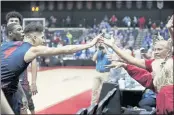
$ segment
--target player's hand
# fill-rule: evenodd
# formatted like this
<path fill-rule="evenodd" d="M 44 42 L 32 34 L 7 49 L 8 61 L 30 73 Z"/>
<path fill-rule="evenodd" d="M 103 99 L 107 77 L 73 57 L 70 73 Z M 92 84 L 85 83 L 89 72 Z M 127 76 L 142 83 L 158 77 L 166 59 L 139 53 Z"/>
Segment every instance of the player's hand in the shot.
<path fill-rule="evenodd" d="M 116 46 L 114 37 L 111 37 L 111 39 L 106 39 L 106 37 L 103 41 L 103 43 L 110 47 Z"/>
<path fill-rule="evenodd" d="M 115 56 L 117 55 L 111 54 L 107 54 L 107 56 L 105 57 L 107 57 L 109 61 L 118 61 L 117 57 Z"/>
<path fill-rule="evenodd" d="M 103 36 L 102 38 L 103 33 L 102 33 L 98 35 L 91 41 L 92 46 L 94 46 L 98 41 L 102 41 Z"/>
<path fill-rule="evenodd" d="M 38 93 L 37 86 L 36 84 L 31 84 L 30 88 L 31 90 L 32 95 L 36 95 Z"/>
<path fill-rule="evenodd" d="M 123 60 L 118 56 L 114 54 L 107 54 L 106 56 L 109 61 L 114 61 L 123 62 L 124 64 L 124 60 Z"/>
<path fill-rule="evenodd" d="M 166 25 L 167 28 L 172 28 L 173 26 L 173 21 L 174 15 L 172 15 L 172 16 Z"/>
<path fill-rule="evenodd" d="M 115 68 L 126 67 L 128 65 L 122 62 L 114 61 L 109 65 L 105 65 L 105 68 Z"/>

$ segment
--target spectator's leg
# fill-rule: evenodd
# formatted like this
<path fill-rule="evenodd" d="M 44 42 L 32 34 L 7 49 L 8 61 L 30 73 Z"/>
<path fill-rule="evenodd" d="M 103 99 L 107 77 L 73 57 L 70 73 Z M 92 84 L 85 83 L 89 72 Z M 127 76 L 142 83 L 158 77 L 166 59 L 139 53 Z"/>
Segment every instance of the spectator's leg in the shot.
<path fill-rule="evenodd" d="M 101 90 L 104 82 L 108 81 L 109 79 L 109 74 L 111 73 L 107 72 L 104 72 L 106 73 L 102 73 L 101 78 L 101 82 L 98 94 L 100 97 Z"/>
<path fill-rule="evenodd" d="M 146 109 L 148 111 L 152 111 L 152 107 L 155 107 L 156 105 L 156 99 L 154 98 L 148 97 L 150 98 L 145 98 L 140 101 L 139 103 L 139 107 L 142 108 Z"/>
<path fill-rule="evenodd" d="M 93 81 L 92 92 L 91 105 L 97 103 L 98 99 L 98 96 L 100 95 L 98 95 L 100 87 L 101 81 L 100 76 L 96 76 L 98 77 L 95 77 Z"/>

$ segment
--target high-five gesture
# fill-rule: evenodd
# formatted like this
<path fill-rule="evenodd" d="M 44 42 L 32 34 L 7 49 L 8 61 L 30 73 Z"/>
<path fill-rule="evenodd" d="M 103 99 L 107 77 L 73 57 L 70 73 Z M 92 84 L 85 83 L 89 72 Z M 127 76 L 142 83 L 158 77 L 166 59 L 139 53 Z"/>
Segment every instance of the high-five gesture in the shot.
<path fill-rule="evenodd" d="M 114 54 L 107 54 L 107 57 L 109 61 L 118 61 L 118 56 L 117 56 Z"/>
<path fill-rule="evenodd" d="M 102 33 L 98 35 L 91 41 L 92 46 L 93 45 L 95 45 L 99 40 L 102 41 L 102 37 L 103 33 Z"/>
<path fill-rule="evenodd" d="M 116 46 L 114 37 L 112 36 L 111 35 L 111 39 L 106 39 L 105 37 L 103 42 L 105 42 L 103 43 L 109 46 L 110 47 Z"/>
<path fill-rule="evenodd" d="M 105 65 L 106 68 L 113 68 L 126 67 L 128 65 L 122 62 L 114 61 L 109 65 Z"/>

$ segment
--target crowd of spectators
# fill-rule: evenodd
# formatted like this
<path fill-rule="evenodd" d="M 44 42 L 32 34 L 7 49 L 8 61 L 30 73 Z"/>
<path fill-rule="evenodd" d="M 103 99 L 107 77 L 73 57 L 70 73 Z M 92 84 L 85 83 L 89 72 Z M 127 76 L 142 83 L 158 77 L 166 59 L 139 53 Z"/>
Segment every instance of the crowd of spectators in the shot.
<path fill-rule="evenodd" d="M 92 27 L 87 26 L 86 29 L 71 30 L 67 30 L 64 28 L 70 27 L 71 27 L 71 17 L 69 16 L 62 20 L 62 27 L 65 27 L 57 30 L 51 31 L 48 30 L 50 29 L 46 29 L 45 34 L 47 42 L 47 46 L 52 47 L 58 47 L 66 45 L 75 44 L 84 44 L 89 42 L 93 37 L 99 33 L 103 32 L 104 33 L 106 38 L 110 38 L 111 35 L 113 35 L 115 39 L 117 44 L 120 48 L 127 49 L 131 49 L 135 51 L 135 53 L 137 49 L 134 49 L 135 42 L 138 35 L 138 30 L 144 29 L 144 28 L 148 30 L 142 41 L 142 45 L 141 46 L 147 50 L 151 49 L 151 48 L 153 41 L 153 35 L 157 35 L 158 34 L 162 36 L 165 40 L 168 39 L 169 34 L 167 28 L 164 27 L 165 23 L 161 21 L 157 26 L 156 22 L 149 18 L 147 22 L 144 16 L 137 18 L 139 17 L 133 16 L 135 17 L 126 16 L 121 20 L 120 20 L 115 16 L 117 15 L 113 15 L 109 18 L 106 14 L 102 21 L 98 24 L 96 23 L 96 19 L 94 19 L 94 23 Z M 90 59 L 97 48 L 95 46 L 84 51 L 80 51 L 74 54 L 74 59 Z M 52 16 L 48 19 L 46 19 L 46 27 L 49 28 L 56 28 L 57 26 L 57 21 L 56 17 Z M 0 40 L 5 41 L 6 39 L 6 32 L 5 25 L 1 25 L 1 35 L 2 39 Z M 125 26 L 125 28 L 119 28 L 119 23 L 123 23 Z M 82 27 L 84 27 L 88 24 L 78 24 Z M 170 19 L 170 17 L 167 18 Z M 135 28 L 138 27 L 140 28 Z M 159 27 L 158 29 L 156 28 Z"/>

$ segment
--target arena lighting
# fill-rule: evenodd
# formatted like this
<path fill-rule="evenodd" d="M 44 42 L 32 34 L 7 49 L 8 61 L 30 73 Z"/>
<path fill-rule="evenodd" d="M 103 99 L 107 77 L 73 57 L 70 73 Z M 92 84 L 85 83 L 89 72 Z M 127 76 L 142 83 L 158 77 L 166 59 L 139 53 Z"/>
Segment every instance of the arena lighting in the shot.
<path fill-rule="evenodd" d="M 39 11 L 39 7 L 32 7 L 31 11 L 32 9 L 32 12 L 38 12 Z"/>
<path fill-rule="evenodd" d="M 37 7 L 36 6 L 35 11 L 39 11 L 39 7 Z"/>
<path fill-rule="evenodd" d="M 35 11 L 35 7 L 32 7 L 32 11 L 34 12 Z"/>

